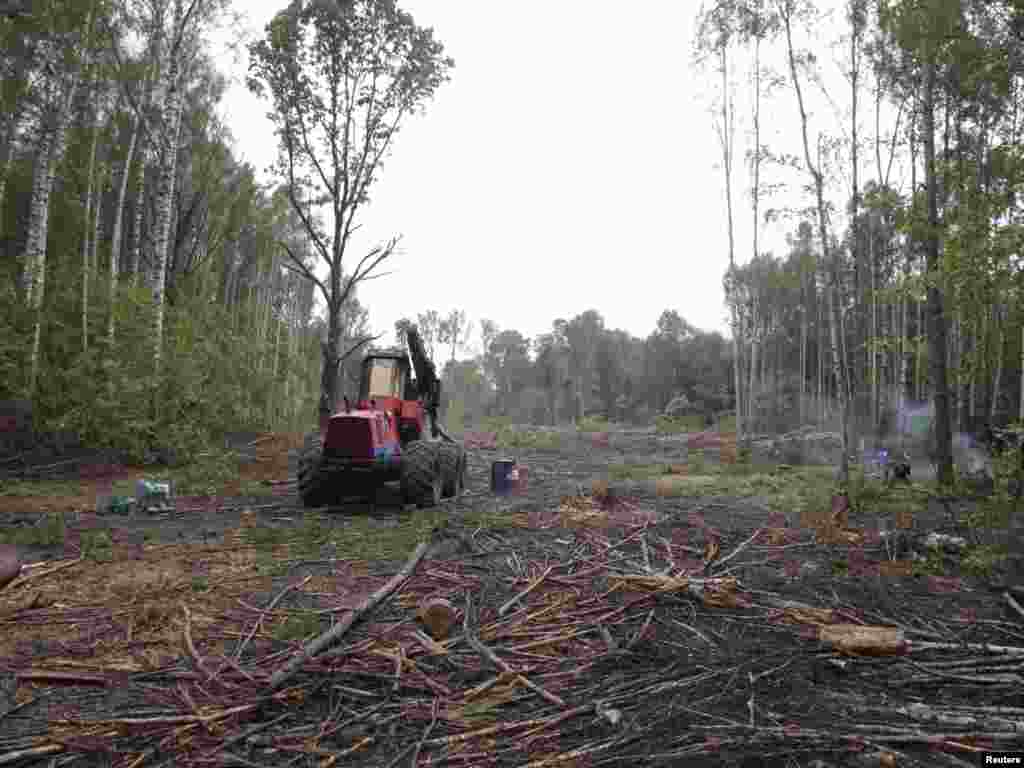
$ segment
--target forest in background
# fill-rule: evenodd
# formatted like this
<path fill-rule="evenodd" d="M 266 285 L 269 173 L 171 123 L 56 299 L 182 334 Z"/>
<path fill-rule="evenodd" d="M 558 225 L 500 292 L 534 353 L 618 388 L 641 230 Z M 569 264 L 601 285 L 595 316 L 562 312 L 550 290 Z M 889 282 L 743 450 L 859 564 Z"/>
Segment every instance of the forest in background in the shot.
<path fill-rule="evenodd" d="M 414 316 L 444 374 L 447 416 L 457 429 L 495 416 L 540 424 L 573 423 L 590 414 L 645 425 L 667 412 L 703 418 L 738 407 L 740 432 L 785 430 L 801 424 L 848 422 L 848 435 L 870 434 L 894 411 L 929 399 L 948 411 L 952 430 L 967 432 L 1024 418 L 1021 240 L 1021 45 L 1024 5 L 1016 0 L 850 0 L 841 4 L 839 40 L 829 41 L 850 91 L 842 124 L 807 114 L 807 93 L 821 88 L 823 51 L 804 46 L 808 30 L 821 26 L 823 9 L 795 0 L 721 0 L 702 9 L 695 57 L 719 89 L 712 108 L 726 181 L 731 265 L 723 278 L 734 338 L 698 330 L 685 321 L 685 308 L 663 310 L 646 339 L 607 327 L 598 309 L 552 320 L 550 332 L 533 339 L 483 318 L 471 322 L 463 312 L 428 310 Z M 161 443 L 186 452 L 230 430 L 303 430 L 316 422 L 328 325 L 315 285 L 293 262 L 315 263 L 317 244 L 284 185 L 260 185 L 255 169 L 237 159 L 230 130 L 217 112 L 228 81 L 214 67 L 210 35 L 235 18 L 227 0 L 47 1 L 23 8 L 7 2 L 0 23 L 0 398 L 32 400 L 37 425 L 138 454 Z M 352 392 L 360 348 L 372 335 L 354 283 L 339 312 L 341 362 L 340 391 Z M 761 133 L 762 110 L 790 109 L 804 128 L 799 156 L 772 148 Z M 791 227 L 784 253 L 763 252 L 756 236 L 767 220 Z M 755 221 L 752 248 L 737 243 L 731 232 L 740 215 Z M 803 204 L 783 207 L 772 199 L 786 185 L 801 191 Z M 735 100 L 736 72 L 750 81 L 750 104 Z M 746 119 L 745 150 L 736 150 L 736 118 Z"/>
<path fill-rule="evenodd" d="M 230 430 L 303 430 L 316 422 L 327 323 L 314 284 L 290 264 L 288 251 L 313 266 L 315 243 L 289 201 L 286 187 L 258 184 L 256 169 L 237 159 L 230 130 L 217 110 L 228 82 L 213 64 L 210 34 L 233 19 L 229 4 L 208 2 L 86 3 L 51 1 L 0 18 L 0 63 L 4 71 L 0 138 L 0 399 L 32 401 L 36 428 L 74 433 L 86 444 L 115 446 L 138 456 L 157 446 L 187 452 Z M 457 420 L 471 425 L 490 415 L 537 422 L 568 421 L 609 403 L 616 416 L 645 418 L 664 407 L 687 381 L 710 407 L 724 407 L 728 399 L 726 345 L 721 335 L 697 332 L 675 312 L 665 312 L 649 340 L 606 329 L 597 311 L 553 323 L 552 332 L 534 341 L 481 320 L 483 355 L 465 356 L 471 325 L 460 311 L 442 317 L 431 309 L 417 318 L 446 379 L 448 409 Z M 348 351 L 370 338 L 368 317 L 354 286 L 341 311 L 341 349 Z M 351 394 L 358 380 L 358 351 L 341 363 L 341 390 Z M 455 318 L 455 341 L 447 329 Z"/>

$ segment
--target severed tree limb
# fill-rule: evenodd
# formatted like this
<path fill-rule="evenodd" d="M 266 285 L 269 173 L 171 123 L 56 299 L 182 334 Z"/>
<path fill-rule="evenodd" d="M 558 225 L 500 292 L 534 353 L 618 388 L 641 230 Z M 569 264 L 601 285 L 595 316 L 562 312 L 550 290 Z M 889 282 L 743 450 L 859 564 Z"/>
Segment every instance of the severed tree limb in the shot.
<path fill-rule="evenodd" d="M 509 610 L 526 597 L 541 584 L 544 580 L 553 570 L 554 566 L 549 566 L 537 579 L 524 590 L 511 598 L 498 608 L 498 612 L 499 616 L 504 616 Z"/>
<path fill-rule="evenodd" d="M 763 530 L 759 528 L 746 540 L 739 545 L 727 556 L 718 560 L 714 564 L 715 568 L 719 568 L 734 558 L 748 547 L 757 537 Z"/>
<path fill-rule="evenodd" d="M 429 542 L 421 542 L 400 571 L 378 590 L 360 603 L 339 623 L 304 646 L 299 654 L 295 656 L 284 666 L 275 672 L 268 683 L 271 690 L 277 690 L 295 675 L 307 661 L 338 641 L 358 620 L 389 596 L 411 576 L 429 548 Z"/>
<path fill-rule="evenodd" d="M 37 757 L 56 754 L 65 751 L 65 746 L 58 744 L 48 744 L 15 751 L 0 754 L 0 765 L 4 765 L 17 763 L 28 758 Z"/>
<path fill-rule="evenodd" d="M 465 607 L 463 619 L 464 636 L 469 643 L 481 657 L 499 669 L 502 673 L 515 675 L 515 679 L 521 684 L 533 691 L 546 700 L 561 707 L 566 707 L 566 702 L 556 695 L 549 692 L 539 685 L 531 681 L 522 674 L 515 671 L 477 638 L 475 634 L 470 627 L 469 619 L 472 607 L 470 593 L 467 589 L 465 597 Z"/>
<path fill-rule="evenodd" d="M 291 590 L 298 589 L 305 585 L 313 576 L 309 575 L 303 581 L 296 584 L 290 583 L 273 598 L 266 608 L 262 610 L 254 625 L 234 654 L 235 660 L 240 660 L 242 653 L 254 636 L 259 630 L 264 619 Z"/>
<path fill-rule="evenodd" d="M 1008 591 L 1004 591 L 1003 596 L 1008 605 L 1014 609 L 1019 616 L 1024 617 L 1024 609 L 1020 604 Z"/>

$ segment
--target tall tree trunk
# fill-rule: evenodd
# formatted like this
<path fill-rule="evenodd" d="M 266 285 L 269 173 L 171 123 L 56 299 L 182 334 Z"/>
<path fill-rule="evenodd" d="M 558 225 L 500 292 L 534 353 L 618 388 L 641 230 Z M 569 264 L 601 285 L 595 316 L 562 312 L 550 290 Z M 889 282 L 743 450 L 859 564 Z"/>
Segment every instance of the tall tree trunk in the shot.
<path fill-rule="evenodd" d="M 329 309 L 327 327 L 327 341 L 321 345 L 322 357 L 322 363 L 321 397 L 319 407 L 321 426 L 335 410 L 338 397 L 338 386 L 340 359 L 341 332 L 340 319 L 340 309 Z"/>
<path fill-rule="evenodd" d="M 120 264 L 123 216 L 129 179 L 140 130 L 140 121 L 139 116 L 135 115 L 132 120 L 130 137 L 120 181 L 115 210 L 111 242 L 108 297 L 110 304 L 107 328 L 107 337 L 112 349 L 115 335 L 116 304 Z"/>
<path fill-rule="evenodd" d="M 994 425 L 997 413 L 1003 370 L 1003 361 L 1005 350 L 1005 328 L 1002 315 L 1002 307 L 1000 302 L 996 302 L 993 308 L 997 339 L 995 353 L 995 362 L 996 366 L 993 381 L 991 399 L 989 406 L 989 423 Z"/>
<path fill-rule="evenodd" d="M 929 351 L 932 394 L 935 408 L 934 419 L 934 451 L 938 482 L 944 486 L 953 483 L 951 415 L 946 366 L 947 332 L 942 293 L 938 209 L 938 194 L 935 161 L 935 130 L 934 97 L 937 77 L 934 59 L 925 63 L 923 104 L 924 154 L 927 190 L 928 232 L 926 240 L 926 258 L 928 273 L 927 299 L 929 322 Z"/>
<path fill-rule="evenodd" d="M 800 427 L 804 426 L 807 421 L 806 404 L 807 394 L 807 356 L 808 334 L 807 311 L 806 301 L 801 308 L 800 366 L 800 398 L 799 409 Z"/>
<path fill-rule="evenodd" d="M 90 278 L 92 270 L 90 264 L 90 231 L 93 225 L 91 216 L 95 177 L 96 154 L 99 135 L 100 114 L 98 109 L 93 113 L 92 134 L 87 171 L 87 186 L 84 207 L 82 242 L 81 325 L 83 353 L 88 349 L 88 315 Z"/>
<path fill-rule="evenodd" d="M 180 54 L 171 55 L 167 70 L 165 95 L 162 113 L 162 140 L 154 232 L 154 248 L 151 280 L 154 308 L 151 336 L 154 373 L 160 373 L 162 358 L 165 309 L 166 267 L 171 239 L 171 227 L 173 212 L 175 184 L 177 177 L 177 161 L 179 136 L 183 103 L 181 91 L 184 77 L 181 71 Z M 175 29 L 178 36 L 184 38 L 184 18 L 179 1 L 175 11 Z"/>
<path fill-rule="evenodd" d="M 759 388 L 757 379 L 759 370 L 759 343 L 761 336 L 759 327 L 760 319 L 756 300 L 751 307 L 751 321 L 749 339 L 750 344 L 749 367 L 749 379 L 747 389 L 747 404 L 748 430 L 758 431 L 758 422 L 759 418 L 758 405 Z"/>
<path fill-rule="evenodd" d="M 130 276 L 130 280 L 133 285 L 138 284 L 138 277 L 143 271 L 143 242 L 147 239 L 143 229 L 143 219 L 146 202 L 146 192 L 145 187 L 146 171 L 149 161 L 150 150 L 143 137 L 139 161 L 136 171 L 135 190 L 136 190 L 132 217 L 132 239 L 128 254 L 128 262 L 126 266 L 126 271 Z"/>
<path fill-rule="evenodd" d="M 842 453 L 839 470 L 840 484 L 847 485 L 849 478 L 850 438 L 850 401 L 845 360 L 843 356 L 838 301 L 838 269 L 837 258 L 829 259 L 830 252 L 823 178 L 819 169 L 812 160 L 808 135 L 808 118 L 804 104 L 802 87 L 797 69 L 795 52 L 792 39 L 792 0 L 783 0 L 780 4 L 785 29 L 790 73 L 797 98 L 801 124 L 805 163 L 813 182 L 816 199 L 818 231 L 823 260 L 832 266 L 830 285 L 826 286 L 826 304 L 829 317 L 830 340 L 832 349 L 832 368 L 840 401 L 842 424 Z"/>
<path fill-rule="evenodd" d="M 722 82 L 722 101 L 719 132 L 720 147 L 722 153 L 725 181 L 729 263 L 730 275 L 735 275 L 735 244 L 733 214 L 732 187 L 733 150 L 734 138 L 734 117 L 728 78 L 728 40 L 722 42 L 719 51 Z M 736 387 L 736 419 L 737 439 L 742 440 L 743 426 L 739 368 L 740 354 L 739 328 L 735 303 L 735 299 L 731 299 L 730 306 L 732 324 L 733 350 L 736 363 L 734 367 L 734 383 Z"/>
<path fill-rule="evenodd" d="M 26 293 L 33 324 L 29 366 L 29 375 L 26 389 L 29 399 L 34 396 L 38 379 L 43 303 L 45 295 L 49 201 L 57 168 L 63 157 L 67 136 L 67 123 L 78 85 L 77 77 L 67 84 L 63 96 L 55 110 L 52 105 L 48 115 L 44 116 L 34 172 L 29 215 L 28 232 L 24 260 L 26 271 Z"/>
<path fill-rule="evenodd" d="M 1019 400 L 1018 419 L 1019 422 L 1024 423 L 1024 324 L 1022 324 L 1021 331 L 1021 352 L 1020 359 L 1022 375 L 1021 376 L 1021 383 Z"/>
<path fill-rule="evenodd" d="M 0 162 L 0 237 L 3 237 L 4 215 L 3 217 L 6 186 L 13 162 L 14 154 L 14 145 L 13 136 L 8 136 L 0 148 L 3 153 L 3 158 Z"/>

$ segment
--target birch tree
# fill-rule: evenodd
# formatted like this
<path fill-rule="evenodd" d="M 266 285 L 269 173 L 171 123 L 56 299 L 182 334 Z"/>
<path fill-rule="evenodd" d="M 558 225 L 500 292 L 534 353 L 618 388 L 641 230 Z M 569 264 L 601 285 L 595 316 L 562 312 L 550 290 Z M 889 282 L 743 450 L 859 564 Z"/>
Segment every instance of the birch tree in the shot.
<path fill-rule="evenodd" d="M 307 232 L 316 255 L 327 271 L 325 279 L 287 243 L 281 243 L 291 260 L 286 267 L 314 283 L 327 305 L 327 338 L 322 347 L 320 419 L 332 412 L 338 397 L 339 368 L 345 358 L 369 339 L 362 339 L 343 350 L 342 310 L 357 284 L 375 276 L 374 272 L 395 250 L 397 239 L 374 247 L 359 258 L 353 269 L 346 268 L 358 211 L 369 200 L 369 190 L 404 120 L 425 105 L 448 78 L 452 63 L 430 29 L 417 26 L 411 15 L 399 9 L 392 0 L 354 0 L 345 4 L 319 0 L 295 0 L 267 25 L 265 37 L 251 45 L 249 87 L 258 96 L 269 98 L 279 153 L 275 167 L 292 207 Z M 308 203 L 326 210 L 327 226 L 307 207 Z"/>
<path fill-rule="evenodd" d="M 54 32 L 39 43 L 43 60 L 39 80 L 39 108 L 36 149 L 26 241 L 22 259 L 26 302 L 32 318 L 31 342 L 26 393 L 31 398 L 35 393 L 38 376 L 46 276 L 50 197 L 57 169 L 66 149 L 68 124 L 81 78 L 81 64 L 76 53 L 75 40 L 82 46 L 92 37 L 90 32 L 83 33 L 81 27 L 65 33 Z M 94 17 L 91 10 L 83 29 L 91 31 Z"/>
<path fill-rule="evenodd" d="M 777 0 L 777 6 L 785 34 L 787 58 L 792 85 L 796 96 L 800 120 L 805 168 L 811 180 L 815 197 L 819 243 L 823 262 L 826 268 L 831 264 L 831 279 L 826 286 L 828 320 L 832 367 L 840 402 L 842 417 L 842 453 L 839 470 L 840 482 L 845 485 L 849 481 L 850 437 L 850 394 L 847 363 L 843 354 L 843 341 L 840 334 L 837 275 L 836 255 L 831 247 L 824 177 L 819 162 L 813 161 L 809 136 L 809 119 L 805 105 L 800 68 L 802 60 L 798 55 L 793 42 L 793 24 L 797 10 L 795 0 Z"/>

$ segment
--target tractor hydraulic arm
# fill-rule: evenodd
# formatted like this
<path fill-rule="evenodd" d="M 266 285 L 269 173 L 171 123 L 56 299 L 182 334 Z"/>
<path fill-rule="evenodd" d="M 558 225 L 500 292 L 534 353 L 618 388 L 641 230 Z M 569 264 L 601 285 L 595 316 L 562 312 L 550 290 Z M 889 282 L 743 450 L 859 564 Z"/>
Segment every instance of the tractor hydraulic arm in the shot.
<path fill-rule="evenodd" d="M 406 339 L 408 351 L 417 380 L 417 387 L 423 399 L 424 406 L 430 415 L 435 436 L 439 434 L 451 440 L 440 426 L 438 415 L 441 398 L 441 382 L 437 375 L 435 366 L 427 354 L 426 350 L 417 328 L 413 326 L 406 330 Z"/>

